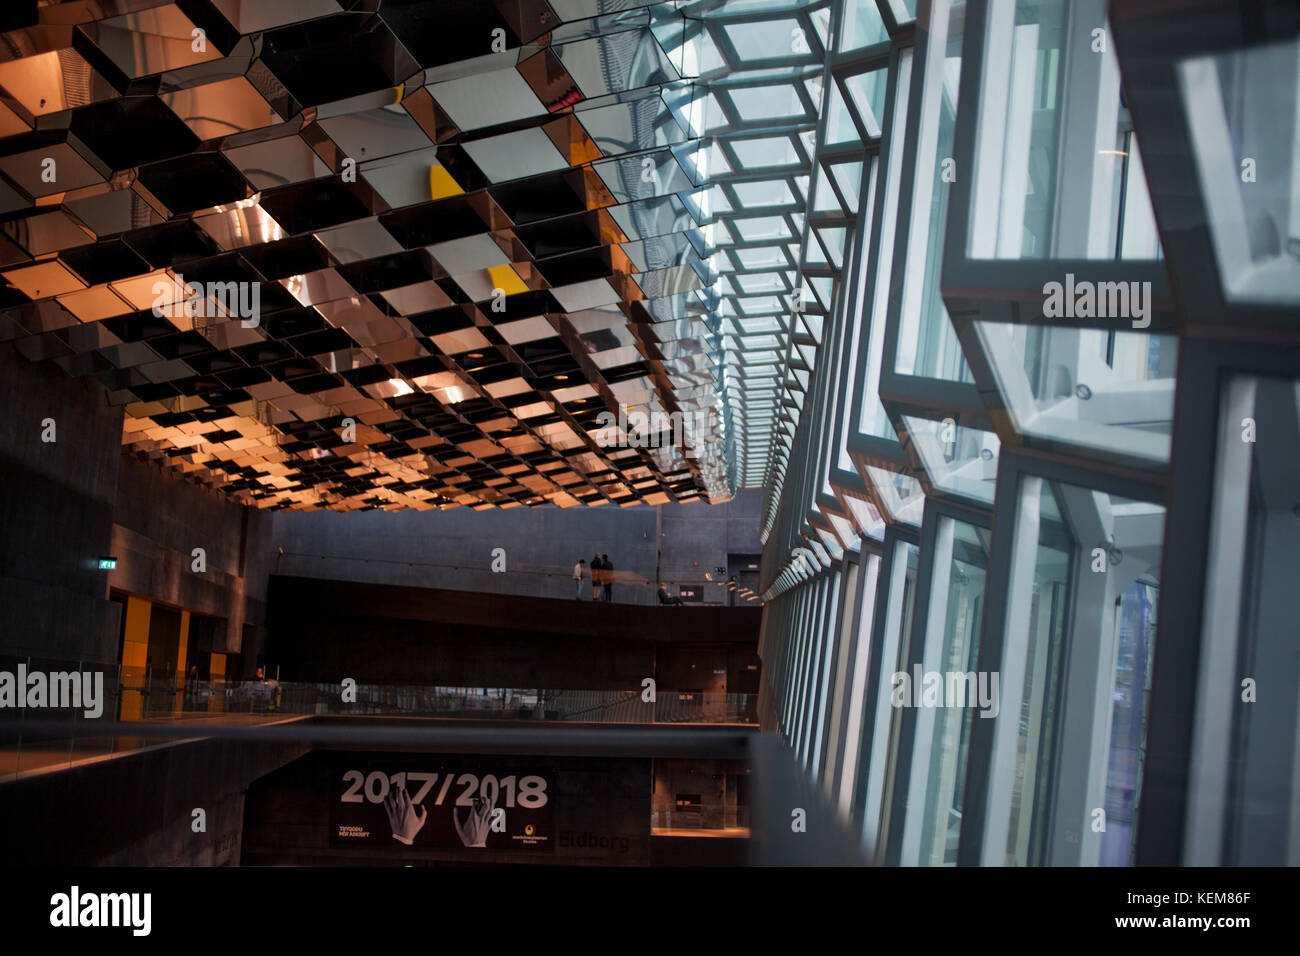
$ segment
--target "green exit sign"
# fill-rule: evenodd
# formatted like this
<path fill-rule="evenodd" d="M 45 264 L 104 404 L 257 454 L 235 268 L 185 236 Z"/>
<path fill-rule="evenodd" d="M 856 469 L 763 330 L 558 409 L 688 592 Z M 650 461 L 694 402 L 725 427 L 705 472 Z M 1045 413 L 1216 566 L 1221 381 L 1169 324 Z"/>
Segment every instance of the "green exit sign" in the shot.
<path fill-rule="evenodd" d="M 117 559 L 114 557 L 100 557 L 98 563 L 98 570 L 115 570 L 117 563 Z"/>

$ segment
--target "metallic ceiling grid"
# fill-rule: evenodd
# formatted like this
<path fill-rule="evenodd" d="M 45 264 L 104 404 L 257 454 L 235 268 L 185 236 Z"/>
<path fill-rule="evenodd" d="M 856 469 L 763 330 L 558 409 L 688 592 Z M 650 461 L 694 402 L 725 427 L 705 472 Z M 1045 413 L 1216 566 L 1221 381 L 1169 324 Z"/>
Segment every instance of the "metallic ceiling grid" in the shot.
<path fill-rule="evenodd" d="M 39 6 L 36 21 L 0 33 L 0 333 L 24 356 L 100 382 L 125 413 L 124 446 L 257 507 L 354 509 L 653 503 L 726 499 L 734 487 L 761 483 L 768 467 L 801 258 L 831 4 L 767 0 L 516 0 L 244 3 L 239 0 L 81 0 Z"/>

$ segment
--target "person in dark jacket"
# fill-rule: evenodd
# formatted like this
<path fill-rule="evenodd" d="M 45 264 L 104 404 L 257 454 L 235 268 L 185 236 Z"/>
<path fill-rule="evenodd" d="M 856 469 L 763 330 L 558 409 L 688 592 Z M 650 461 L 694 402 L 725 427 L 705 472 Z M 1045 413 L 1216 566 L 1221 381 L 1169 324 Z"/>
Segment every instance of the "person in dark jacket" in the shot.
<path fill-rule="evenodd" d="M 614 566 L 607 554 L 602 554 L 602 576 L 604 580 L 603 601 L 608 602 L 612 602 L 612 587 L 614 579 Z"/>
<path fill-rule="evenodd" d="M 590 569 L 592 585 L 592 598 L 593 602 L 602 600 L 603 570 L 603 566 L 600 555 L 596 554 L 590 563 Z"/>
<path fill-rule="evenodd" d="M 679 596 L 670 595 L 665 584 L 661 583 L 658 590 L 658 597 L 660 605 L 671 605 L 682 606 L 683 602 Z"/>

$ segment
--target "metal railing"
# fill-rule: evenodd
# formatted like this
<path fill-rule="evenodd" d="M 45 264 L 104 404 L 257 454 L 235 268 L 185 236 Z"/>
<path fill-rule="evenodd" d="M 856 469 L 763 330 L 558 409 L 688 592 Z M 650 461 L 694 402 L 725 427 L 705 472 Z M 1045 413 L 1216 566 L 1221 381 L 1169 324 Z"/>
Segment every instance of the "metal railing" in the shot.
<path fill-rule="evenodd" d="M 373 684 L 311 683 L 266 681 L 214 682 L 183 688 L 157 687 L 143 692 L 152 700 L 175 695 L 184 700 L 180 713 L 252 713 L 378 715 L 496 719 L 535 719 L 613 723 L 756 723 L 756 695 L 742 694 L 658 691 L 654 700 L 645 700 L 641 691 Z M 133 688 L 123 687 L 124 695 L 129 695 Z"/>
<path fill-rule="evenodd" d="M 266 680 L 181 679 L 172 671 L 29 659 L 0 661 L 0 668 L 14 675 L 42 673 L 48 687 L 39 698 L 26 693 L 23 707 L 7 700 L 0 707 L 0 782 L 26 773 L 68 767 L 81 760 L 204 735 L 205 723 L 260 723 L 303 715 L 396 716 L 490 720 L 538 720 L 617 724 L 756 724 L 758 695 L 658 690 L 653 701 L 644 699 L 640 690 L 611 690 L 321 683 Z M 73 676 L 93 675 L 89 686 L 98 687 L 93 700 L 68 698 Z M 147 734 L 122 734 L 123 724 L 151 728 Z M 102 726 L 116 722 L 116 730 L 107 733 Z M 62 690 L 58 699 L 54 692 L 56 682 Z M 169 729 L 160 735 L 159 724 Z"/>

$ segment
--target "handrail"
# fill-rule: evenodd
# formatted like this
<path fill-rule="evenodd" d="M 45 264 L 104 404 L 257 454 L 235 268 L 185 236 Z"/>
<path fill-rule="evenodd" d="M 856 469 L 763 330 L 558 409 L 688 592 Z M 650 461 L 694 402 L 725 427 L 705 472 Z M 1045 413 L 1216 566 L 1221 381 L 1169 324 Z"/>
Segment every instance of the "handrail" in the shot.
<path fill-rule="evenodd" d="M 120 737 L 122 726 L 155 726 L 159 720 L 176 721 L 178 737 L 203 734 L 203 725 L 214 718 L 258 721 L 312 715 L 407 716 L 488 720 L 539 720 L 620 725 L 682 723 L 729 725 L 757 724 L 757 695 L 658 689 L 654 701 L 643 700 L 641 689 L 543 688 L 389 684 L 349 684 L 346 691 L 342 682 L 297 682 L 266 680 L 185 679 L 171 670 L 28 658 L 0 664 L 0 670 L 14 668 L 90 678 L 100 687 L 94 702 L 82 701 L 83 706 L 25 706 L 0 713 L 9 728 L 0 738 L 0 781 L 33 771 L 68 766 L 83 758 L 143 746 L 140 740 Z M 118 729 L 107 734 L 102 728 L 111 723 Z"/>

